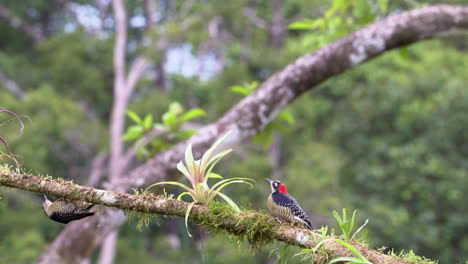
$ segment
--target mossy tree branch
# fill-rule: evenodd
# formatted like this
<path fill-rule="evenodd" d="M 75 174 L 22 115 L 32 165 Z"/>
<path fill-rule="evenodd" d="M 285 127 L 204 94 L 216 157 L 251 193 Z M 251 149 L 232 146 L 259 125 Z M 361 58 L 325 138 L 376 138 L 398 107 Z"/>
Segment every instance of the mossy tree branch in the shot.
<path fill-rule="evenodd" d="M 97 189 L 90 187 L 82 186 L 64 180 L 25 174 L 21 174 L 0 168 L 0 185 L 16 188 L 28 191 L 42 193 L 74 200 L 79 200 L 124 210 L 149 214 L 184 217 L 189 203 L 165 197 L 149 195 L 134 195 L 126 193 Z M 235 212 L 225 208 L 219 209 L 214 209 L 201 205 L 194 205 L 189 217 L 193 221 L 211 230 L 224 231 L 239 236 L 244 236 L 253 244 L 263 244 L 274 240 L 281 241 L 288 244 L 305 248 L 312 248 L 325 238 L 309 230 L 285 223 L 280 225 L 268 215 L 253 211 Z M 340 256 L 353 256 L 351 252 L 335 241 L 330 241 L 323 244 L 323 249 L 316 256 L 316 263 L 327 263 L 330 259 Z M 369 261 L 374 263 L 405 264 L 410 262 L 368 249 L 365 245 L 357 242 L 351 242 Z"/>

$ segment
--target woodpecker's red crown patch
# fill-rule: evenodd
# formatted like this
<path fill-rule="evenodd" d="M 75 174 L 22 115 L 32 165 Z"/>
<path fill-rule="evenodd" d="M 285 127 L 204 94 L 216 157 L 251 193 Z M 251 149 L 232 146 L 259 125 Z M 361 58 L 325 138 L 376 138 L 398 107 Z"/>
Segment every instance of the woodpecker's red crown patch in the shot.
<path fill-rule="evenodd" d="M 286 194 L 288 193 L 287 188 L 285 184 L 280 184 L 279 189 L 278 187 L 279 192 Z"/>

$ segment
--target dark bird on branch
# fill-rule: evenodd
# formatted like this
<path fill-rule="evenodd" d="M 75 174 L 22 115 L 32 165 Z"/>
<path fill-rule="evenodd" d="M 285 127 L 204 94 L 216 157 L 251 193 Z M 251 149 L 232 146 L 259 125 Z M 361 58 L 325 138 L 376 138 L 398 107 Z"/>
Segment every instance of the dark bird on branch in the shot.
<path fill-rule="evenodd" d="M 313 229 L 313 227 L 308 216 L 299 204 L 293 197 L 289 195 L 285 184 L 284 184 L 279 181 L 273 181 L 269 179 L 265 178 L 270 184 L 272 192 L 268 198 L 267 203 L 270 213 L 279 221 L 283 220 L 289 222 L 298 222 L 302 224 L 309 229 Z"/>
<path fill-rule="evenodd" d="M 95 212 L 89 210 L 95 205 L 81 201 L 74 201 L 63 199 L 58 199 L 52 203 L 44 194 L 45 201 L 43 203 L 43 208 L 47 216 L 54 221 L 66 224 L 72 221 L 78 220 L 95 214 Z"/>

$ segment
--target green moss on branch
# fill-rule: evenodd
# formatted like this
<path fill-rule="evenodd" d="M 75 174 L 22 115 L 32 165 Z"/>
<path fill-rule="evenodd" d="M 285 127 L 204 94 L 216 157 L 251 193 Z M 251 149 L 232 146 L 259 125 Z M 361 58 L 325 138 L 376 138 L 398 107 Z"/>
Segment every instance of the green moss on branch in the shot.
<path fill-rule="evenodd" d="M 143 194 L 131 194 L 92 188 L 78 185 L 68 181 L 26 174 L 21 174 L 0 168 L 0 185 L 76 200 L 82 200 L 90 203 L 97 204 L 143 214 L 144 221 L 151 215 L 184 216 L 189 203 L 166 197 Z M 189 219 L 213 232 L 223 231 L 236 236 L 240 239 L 247 239 L 251 244 L 253 249 L 258 249 L 275 240 L 306 248 L 314 248 L 322 239 L 315 239 L 318 235 L 309 230 L 285 223 L 280 225 L 267 214 L 253 211 L 246 211 L 236 212 L 226 204 L 214 202 L 209 207 L 197 204 L 193 206 Z M 403 264 L 410 262 L 394 256 L 389 256 L 370 249 L 354 241 L 352 244 L 369 260 L 374 263 Z M 354 256 L 350 251 L 338 243 L 331 241 L 323 244 L 323 250 L 320 251 L 320 259 L 330 259 L 341 256 Z"/>

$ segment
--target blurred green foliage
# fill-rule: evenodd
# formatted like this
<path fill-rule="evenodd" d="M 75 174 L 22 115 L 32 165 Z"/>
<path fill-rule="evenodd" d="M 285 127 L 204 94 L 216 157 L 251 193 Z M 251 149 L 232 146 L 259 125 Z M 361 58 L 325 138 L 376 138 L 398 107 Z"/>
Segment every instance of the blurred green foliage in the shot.
<path fill-rule="evenodd" d="M 345 207 L 359 210 L 361 219 L 368 219 L 368 241 L 375 247 L 385 246 L 437 259 L 442 263 L 458 263 L 468 256 L 468 204 L 465 197 L 468 192 L 468 92 L 466 88 L 468 60 L 467 38 L 462 36 L 417 44 L 403 50 L 392 52 L 324 83 L 295 101 L 288 109 L 296 121 L 280 131 L 283 175 L 289 190 L 310 214 L 315 226 L 334 225 L 332 211 Z M 6 0 L 2 3 L 23 19 L 45 30 L 48 39 L 37 45 L 26 35 L 3 21 L 0 25 L 0 70 L 17 82 L 28 96 L 21 102 L 0 86 L 0 106 L 30 117 L 23 135 L 18 137 L 15 123 L 1 127 L 1 132 L 25 168 L 33 171 L 85 182 L 92 156 L 108 149 L 108 123 L 112 99 L 113 71 L 112 65 L 113 37 L 109 28 L 103 36 L 93 36 L 67 16 L 60 1 L 35 0 L 21 1 Z M 231 92 L 231 86 L 261 82 L 296 58 L 382 16 L 437 1 L 346 1 L 292 0 L 283 2 L 282 10 L 286 20 L 307 30 L 290 30 L 286 32 L 281 46 L 274 46 L 269 32 L 253 25 L 242 13 L 249 1 L 196 1 L 188 16 L 195 14 L 189 35 L 178 38 L 179 22 L 161 18 L 161 27 L 149 37 L 156 42 L 167 31 L 174 46 L 188 43 L 194 56 L 199 56 L 204 49 L 211 49 L 222 58 L 223 68 L 210 79 L 173 73 L 167 76 L 168 85 L 165 90 L 155 85 L 151 73 L 140 81 L 129 107 L 138 117 L 151 116 L 151 126 L 141 126 L 147 130 L 164 117 L 173 101 L 188 109 L 201 108 L 208 114 L 199 122 L 206 123 L 216 120 L 243 97 Z M 158 218 L 159 224 L 152 224 L 141 232 L 136 231 L 136 221 L 131 220 L 119 233 L 116 263 L 218 263 L 265 263 L 270 257 L 270 251 L 281 252 L 282 244 L 274 244 L 252 256 L 247 244 L 235 242 L 223 234 L 207 235 L 200 231 L 193 239 L 186 237 L 183 219 Z M 64 226 L 51 221 L 43 214 L 38 195 L 2 188 L 0 204 L 0 263 L 31 263 Z M 253 191 L 246 188 L 227 189 L 227 194 L 245 207 L 265 209 L 269 186 L 262 178 L 272 176 L 274 166 L 266 148 L 257 144 L 249 144 L 219 165 L 220 174 L 226 177 L 249 177 L 258 181 Z M 210 35 L 203 18 L 222 17 L 222 29 L 229 33 L 229 41 L 221 43 L 204 43 Z M 268 23 L 273 19 L 274 8 L 271 1 L 261 0 L 254 7 L 257 16 Z M 130 26 L 129 30 L 130 48 L 144 43 L 143 28 Z M 147 46 L 145 50 L 131 49 L 127 56 L 129 62 L 140 52 L 147 52 L 155 62 L 162 58 Z M 128 1 L 128 17 L 142 17 L 141 3 Z M 183 1 L 174 1 L 174 6 L 165 15 L 169 17 L 180 12 Z M 94 1 L 72 1 L 82 6 L 95 5 Z M 444 3 L 465 3 L 464 0 L 448 0 Z M 129 130 L 136 123 L 128 121 Z"/>
<path fill-rule="evenodd" d="M 134 112 L 130 110 L 127 111 L 127 115 L 135 124 L 129 126 L 123 136 L 123 140 L 128 142 L 135 141 L 134 146 L 136 148 L 138 158 L 143 159 L 149 159 L 157 153 L 168 149 L 177 143 L 189 138 L 197 132 L 195 129 L 182 129 L 182 125 L 196 118 L 206 116 L 206 112 L 200 108 L 194 108 L 186 111 L 180 103 L 176 102 L 172 102 L 169 106 L 168 110 L 161 117 L 163 123 L 153 123 L 153 114 L 146 114 L 144 119 Z"/>

